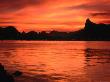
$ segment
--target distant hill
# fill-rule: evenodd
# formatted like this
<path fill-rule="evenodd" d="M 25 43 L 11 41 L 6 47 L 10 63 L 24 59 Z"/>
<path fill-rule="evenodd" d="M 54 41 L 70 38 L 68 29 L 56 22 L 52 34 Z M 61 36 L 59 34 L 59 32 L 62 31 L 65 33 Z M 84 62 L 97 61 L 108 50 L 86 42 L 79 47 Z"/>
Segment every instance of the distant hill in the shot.
<path fill-rule="evenodd" d="M 92 41 L 110 41 L 110 24 L 97 24 L 93 22 L 89 19 L 87 19 L 85 23 L 85 25 L 84 29 L 79 30 L 74 32 L 68 32 L 70 33 L 64 32 L 52 31 L 48 33 L 44 31 L 40 32 L 31 31 L 27 33 L 26 32 L 22 32 L 22 33 L 17 30 L 14 26 L 0 27 L 0 40 L 77 40 Z"/>
<path fill-rule="evenodd" d="M 2 27 L 0 27 L 0 40 L 18 40 L 20 37 L 20 32 L 18 32 L 18 30 L 13 26 L 8 26 L 4 28 Z"/>

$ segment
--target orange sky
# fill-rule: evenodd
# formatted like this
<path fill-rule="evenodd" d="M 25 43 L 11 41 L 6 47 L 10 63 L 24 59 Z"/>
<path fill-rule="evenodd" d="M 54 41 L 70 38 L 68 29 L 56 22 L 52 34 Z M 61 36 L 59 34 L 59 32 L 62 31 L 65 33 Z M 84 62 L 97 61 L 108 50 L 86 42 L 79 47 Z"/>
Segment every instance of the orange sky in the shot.
<path fill-rule="evenodd" d="M 52 30 L 65 31 L 71 31 L 80 29 L 84 27 L 84 25 L 86 18 L 91 18 L 91 20 L 97 23 L 110 23 L 109 17 L 110 19 L 110 0 L 102 0 L 98 1 L 96 0 L 0 0 L 0 26 L 6 26 L 11 25 L 16 26 L 18 30 L 23 31 L 28 31 L 32 30 L 37 31 L 48 31 Z"/>

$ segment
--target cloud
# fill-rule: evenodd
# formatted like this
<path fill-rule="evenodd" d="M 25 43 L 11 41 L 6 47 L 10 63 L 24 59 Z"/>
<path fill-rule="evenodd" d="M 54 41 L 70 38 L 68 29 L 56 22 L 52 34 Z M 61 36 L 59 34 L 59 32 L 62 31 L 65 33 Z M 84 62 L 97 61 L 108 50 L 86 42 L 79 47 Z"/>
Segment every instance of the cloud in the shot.
<path fill-rule="evenodd" d="M 7 13 L 15 11 L 23 8 L 29 6 L 36 5 L 36 6 L 44 3 L 46 0 L 0 0 L 0 13 Z"/>
<path fill-rule="evenodd" d="M 108 0 L 104 1 L 106 0 L 100 0 L 100 2 L 93 1 L 87 2 L 89 3 L 84 3 L 77 5 L 73 6 L 75 5 L 68 7 L 66 7 L 66 9 L 75 10 L 73 9 L 78 10 L 83 10 L 96 11 L 110 11 L 109 6 L 110 8 L 110 1 Z"/>
<path fill-rule="evenodd" d="M 43 28 L 50 29 L 53 27 L 54 28 L 62 29 L 64 27 L 66 28 L 69 27 L 71 28 L 68 30 L 72 30 L 76 27 L 84 27 L 84 20 L 89 17 L 96 22 L 100 22 L 101 20 L 104 24 L 105 23 L 110 21 L 104 21 L 107 20 L 110 18 L 110 0 L 99 0 L 101 1 L 93 0 L 0 0 L 0 25 L 10 25 L 8 24 L 14 25 L 18 27 L 23 30 L 24 29 L 30 29 L 34 27 L 35 28 L 39 29 L 39 30 Z M 40 28 L 37 28 L 38 27 Z"/>
<path fill-rule="evenodd" d="M 0 22 L 0 24 L 6 24 L 15 23 L 17 22 Z"/>
<path fill-rule="evenodd" d="M 91 13 L 91 16 L 95 16 L 93 17 L 100 16 L 105 16 L 103 17 L 107 16 L 108 17 L 109 16 L 110 18 L 110 12 L 104 12 L 106 13 L 102 12 L 103 13 L 99 12 L 101 13 Z"/>
<path fill-rule="evenodd" d="M 0 17 L 1 20 L 11 20 L 13 18 L 9 17 Z"/>
<path fill-rule="evenodd" d="M 110 20 L 104 20 L 102 21 L 99 22 L 102 23 L 110 24 Z"/>

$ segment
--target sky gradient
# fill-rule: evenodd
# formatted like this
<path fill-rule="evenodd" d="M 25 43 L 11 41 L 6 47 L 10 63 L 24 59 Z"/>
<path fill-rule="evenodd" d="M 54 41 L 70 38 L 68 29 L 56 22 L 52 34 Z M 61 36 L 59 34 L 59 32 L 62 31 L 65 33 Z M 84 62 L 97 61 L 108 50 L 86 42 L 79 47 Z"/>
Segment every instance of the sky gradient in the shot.
<path fill-rule="evenodd" d="M 72 31 L 80 29 L 84 27 L 85 20 L 88 18 L 89 18 L 93 21 L 97 23 L 110 23 L 110 0 L 99 0 L 101 1 L 93 0 L 0 0 L 0 26 L 10 26 L 8 25 L 16 26 L 19 31 L 28 31 L 32 30 L 37 31 L 49 31 L 53 30 L 64 31 Z"/>

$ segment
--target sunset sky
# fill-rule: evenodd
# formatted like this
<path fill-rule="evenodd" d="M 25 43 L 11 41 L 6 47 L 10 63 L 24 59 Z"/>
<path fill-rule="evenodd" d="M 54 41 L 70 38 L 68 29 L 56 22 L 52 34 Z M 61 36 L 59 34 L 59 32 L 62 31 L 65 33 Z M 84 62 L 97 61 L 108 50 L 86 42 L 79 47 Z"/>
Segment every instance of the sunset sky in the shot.
<path fill-rule="evenodd" d="M 32 30 L 37 31 L 49 31 L 53 30 L 64 31 L 72 31 L 80 29 L 84 27 L 85 20 L 88 18 L 89 18 L 93 21 L 97 23 L 110 23 L 110 0 L 0 0 L 0 26 L 7 26 L 9 25 L 16 26 L 19 31 L 28 31 Z"/>

